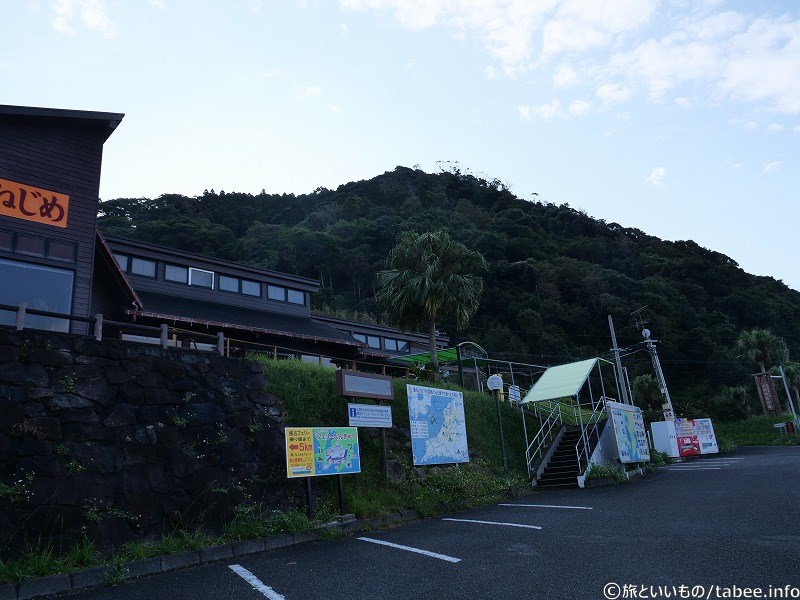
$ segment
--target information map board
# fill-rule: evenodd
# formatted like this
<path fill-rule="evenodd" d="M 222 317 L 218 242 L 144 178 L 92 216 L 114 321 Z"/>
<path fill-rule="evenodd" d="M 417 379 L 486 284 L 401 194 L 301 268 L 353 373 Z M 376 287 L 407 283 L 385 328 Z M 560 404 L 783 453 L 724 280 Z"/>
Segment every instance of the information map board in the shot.
<path fill-rule="evenodd" d="M 610 401 L 606 403 L 609 420 L 612 426 L 619 453 L 620 463 L 627 463 L 646 462 L 650 460 L 650 455 L 645 425 L 641 409 L 634 406 Z"/>
<path fill-rule="evenodd" d="M 463 393 L 455 391 L 407 384 L 407 391 L 412 444 L 413 464 L 417 466 L 469 462 L 463 400 Z"/>
<path fill-rule="evenodd" d="M 340 475 L 360 472 L 360 456 L 357 427 L 310 427 L 308 428 L 285 428 L 287 468 L 287 478 L 329 475 Z"/>

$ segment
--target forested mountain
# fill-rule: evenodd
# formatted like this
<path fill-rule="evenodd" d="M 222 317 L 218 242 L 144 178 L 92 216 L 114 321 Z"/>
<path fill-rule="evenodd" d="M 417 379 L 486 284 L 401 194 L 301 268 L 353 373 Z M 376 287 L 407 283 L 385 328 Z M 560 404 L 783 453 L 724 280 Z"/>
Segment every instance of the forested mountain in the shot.
<path fill-rule="evenodd" d="M 489 181 L 454 169 L 436 174 L 401 167 L 372 179 L 343 185 L 336 190 L 320 188 L 308 195 L 244 194 L 209 191 L 195 198 L 167 194 L 155 199 L 118 199 L 102 203 L 99 224 L 104 232 L 319 279 L 324 289 L 314 300 L 316 309 L 376 314 L 372 285 L 399 233 L 408 229 L 420 232 L 444 228 L 468 247 L 483 253 L 490 265 L 480 309 L 467 331 L 458 332 L 445 320 L 440 326 L 455 341 L 471 338 L 497 358 L 546 365 L 595 356 L 610 349 L 607 315 L 614 317 L 620 346 L 633 346 L 642 340 L 630 314 L 640 308 L 659 344 L 659 353 L 676 406 L 687 414 L 706 411 L 704 404 L 725 385 L 751 385 L 753 366 L 734 357 L 733 344 L 742 328 L 767 327 L 787 339 L 792 358 L 800 358 L 800 294 L 775 279 L 747 274 L 730 258 L 689 241 L 668 242 L 618 224 L 597 220 L 567 206 L 533 202 L 517 198 L 498 181 Z M 633 376 L 652 371 L 646 353 L 640 352 L 624 359 Z"/>

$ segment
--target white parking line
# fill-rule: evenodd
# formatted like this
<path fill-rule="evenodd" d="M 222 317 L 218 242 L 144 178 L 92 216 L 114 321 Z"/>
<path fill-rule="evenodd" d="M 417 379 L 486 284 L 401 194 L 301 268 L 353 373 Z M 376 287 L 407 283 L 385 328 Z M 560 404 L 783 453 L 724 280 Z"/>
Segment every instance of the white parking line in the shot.
<path fill-rule="evenodd" d="M 542 529 L 542 527 L 531 525 L 511 523 L 488 521 L 478 520 L 464 519 L 446 518 L 441 519 L 445 521 L 472 523 L 493 525 L 514 527 L 536 529 Z"/>
<path fill-rule="evenodd" d="M 435 558 L 449 562 L 456 563 L 461 561 L 461 559 L 446 555 L 420 549 L 408 546 L 401 545 L 388 542 L 372 538 L 364 537 L 359 537 L 358 540 L 369 542 L 394 548 L 416 553 Z"/>
<path fill-rule="evenodd" d="M 721 470 L 723 467 L 699 467 L 690 466 L 686 467 L 667 467 L 663 470 L 672 471 L 693 471 L 716 470 Z"/>
<path fill-rule="evenodd" d="M 592 507 L 584 506 L 551 505 L 541 504 L 517 504 L 506 503 L 502 504 L 499 504 L 499 506 L 512 507 L 521 507 L 544 508 L 567 509 L 592 510 Z"/>
<path fill-rule="evenodd" d="M 271 588 L 259 580 L 253 573 L 237 564 L 229 565 L 229 568 L 251 585 L 255 590 L 271 600 L 285 600 L 284 596 L 276 592 Z"/>

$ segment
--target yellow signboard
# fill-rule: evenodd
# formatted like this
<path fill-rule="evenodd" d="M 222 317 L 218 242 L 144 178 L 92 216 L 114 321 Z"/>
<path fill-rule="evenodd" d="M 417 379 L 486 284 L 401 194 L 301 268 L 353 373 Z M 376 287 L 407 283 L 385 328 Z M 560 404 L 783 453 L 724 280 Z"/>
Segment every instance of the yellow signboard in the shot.
<path fill-rule="evenodd" d="M 287 476 L 290 477 L 310 476 L 314 475 L 313 428 L 286 428 L 285 431 L 287 466 Z"/>
<path fill-rule="evenodd" d="M 358 431 L 356 427 L 316 427 L 312 428 L 285 428 L 285 434 L 288 478 L 348 474 L 360 472 L 360 452 L 358 438 Z"/>
<path fill-rule="evenodd" d="M 23 184 L 0 178 L 0 215 L 27 220 L 63 228 L 67 228 L 69 205 L 69 195 L 59 193 Z"/>

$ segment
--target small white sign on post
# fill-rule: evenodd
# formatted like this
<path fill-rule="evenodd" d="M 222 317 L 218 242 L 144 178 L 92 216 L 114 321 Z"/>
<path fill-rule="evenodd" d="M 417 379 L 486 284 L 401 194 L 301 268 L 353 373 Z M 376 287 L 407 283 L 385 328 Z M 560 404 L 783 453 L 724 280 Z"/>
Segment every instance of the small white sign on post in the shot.
<path fill-rule="evenodd" d="M 521 400 L 521 394 L 520 387 L 515 385 L 511 385 L 508 389 L 509 400 L 512 405 L 518 405 Z"/>
<path fill-rule="evenodd" d="M 392 428 L 392 412 L 390 406 L 370 405 L 348 403 L 349 426 L 354 427 Z"/>

